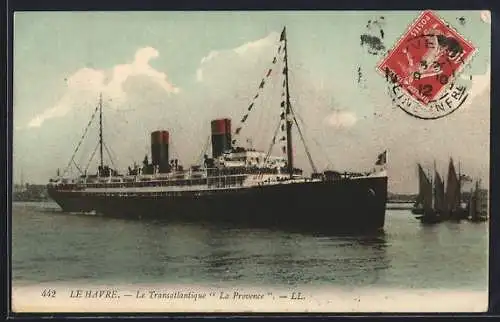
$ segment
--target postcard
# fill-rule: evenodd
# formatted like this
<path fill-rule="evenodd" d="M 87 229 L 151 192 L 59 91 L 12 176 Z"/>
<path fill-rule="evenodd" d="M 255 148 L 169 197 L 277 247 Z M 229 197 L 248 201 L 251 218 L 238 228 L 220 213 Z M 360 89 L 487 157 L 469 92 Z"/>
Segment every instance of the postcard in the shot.
<path fill-rule="evenodd" d="M 12 311 L 17 313 L 190 312 L 300 313 L 305 312 L 485 312 L 488 304 L 490 82 L 491 20 L 490 11 L 420 11 L 202 11 L 15 12 L 13 48 L 13 164 L 12 240 Z"/>

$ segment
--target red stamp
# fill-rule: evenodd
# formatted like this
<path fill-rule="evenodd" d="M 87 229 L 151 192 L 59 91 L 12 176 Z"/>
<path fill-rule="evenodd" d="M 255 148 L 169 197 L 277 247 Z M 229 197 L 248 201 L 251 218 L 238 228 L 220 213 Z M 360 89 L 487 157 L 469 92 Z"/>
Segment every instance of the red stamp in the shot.
<path fill-rule="evenodd" d="M 386 58 L 381 61 L 377 67 L 378 71 L 384 75 L 388 80 L 399 85 L 405 92 L 425 106 L 440 97 L 442 93 L 453 81 L 458 74 L 474 55 L 476 48 L 431 11 L 427 9 L 413 23 L 408 30 L 398 42 Z"/>

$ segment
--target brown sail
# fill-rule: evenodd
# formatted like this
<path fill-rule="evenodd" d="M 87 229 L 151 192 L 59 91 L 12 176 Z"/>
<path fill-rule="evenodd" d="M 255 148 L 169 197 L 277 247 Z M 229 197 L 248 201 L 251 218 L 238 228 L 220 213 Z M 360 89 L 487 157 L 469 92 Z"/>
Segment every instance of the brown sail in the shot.
<path fill-rule="evenodd" d="M 423 193 L 422 195 L 425 179 L 424 181 L 425 175 L 425 174 L 420 164 L 417 164 L 418 169 L 419 187 L 418 194 L 415 200 L 415 207 L 421 206 L 423 197 L 422 199 Z"/>
<path fill-rule="evenodd" d="M 425 213 L 430 212 L 433 210 L 432 199 L 432 184 L 427 176 L 424 171 L 420 164 L 418 164 L 419 180 L 419 195 L 418 199 L 417 199 L 422 206 Z"/>
<path fill-rule="evenodd" d="M 445 190 L 444 183 L 441 177 L 437 171 L 435 171 L 434 192 L 434 210 L 440 214 L 445 214 L 445 213 L 447 209 L 445 197 Z"/>
<path fill-rule="evenodd" d="M 459 211 L 460 211 L 460 182 L 454 167 L 453 160 L 450 158 L 447 181 L 446 192 L 445 196 L 446 204 L 446 211 L 447 215 L 451 216 Z"/>

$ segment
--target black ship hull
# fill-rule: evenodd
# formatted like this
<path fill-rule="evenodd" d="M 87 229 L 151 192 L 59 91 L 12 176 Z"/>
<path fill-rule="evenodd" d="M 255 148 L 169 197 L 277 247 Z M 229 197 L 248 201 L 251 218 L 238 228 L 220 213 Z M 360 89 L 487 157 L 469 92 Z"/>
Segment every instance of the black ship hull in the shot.
<path fill-rule="evenodd" d="M 132 195 L 113 193 L 99 194 L 86 192 L 49 190 L 49 194 L 65 212 L 80 212 L 95 211 L 105 216 L 128 218 L 154 218 L 168 221 L 224 223 L 231 223 L 241 226 L 252 226 L 302 229 L 319 232 L 373 232 L 382 230 L 384 226 L 387 195 L 387 177 L 373 177 L 347 180 L 293 183 L 276 185 L 266 185 L 249 188 L 218 190 L 190 191 L 177 192 L 173 195 L 153 195 L 149 193 L 136 193 Z"/>

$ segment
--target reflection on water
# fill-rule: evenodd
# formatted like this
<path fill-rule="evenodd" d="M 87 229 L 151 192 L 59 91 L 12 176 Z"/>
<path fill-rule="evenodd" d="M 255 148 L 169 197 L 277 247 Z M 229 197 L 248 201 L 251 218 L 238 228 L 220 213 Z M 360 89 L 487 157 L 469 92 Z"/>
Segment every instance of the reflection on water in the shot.
<path fill-rule="evenodd" d="M 48 206 L 15 204 L 13 218 L 13 269 L 14 283 L 28 283 L 48 281 L 69 281 L 82 280 L 90 282 L 123 283 L 192 283 L 240 285 L 333 285 L 347 288 L 363 286 L 418 287 L 460 287 L 484 289 L 486 285 L 487 236 L 486 225 L 453 224 L 449 225 L 422 226 L 405 211 L 388 211 L 385 232 L 368 236 L 320 236 L 262 229 L 243 229 L 205 224 L 171 224 L 154 221 L 132 221 L 80 215 L 65 215 L 50 211 Z"/>

